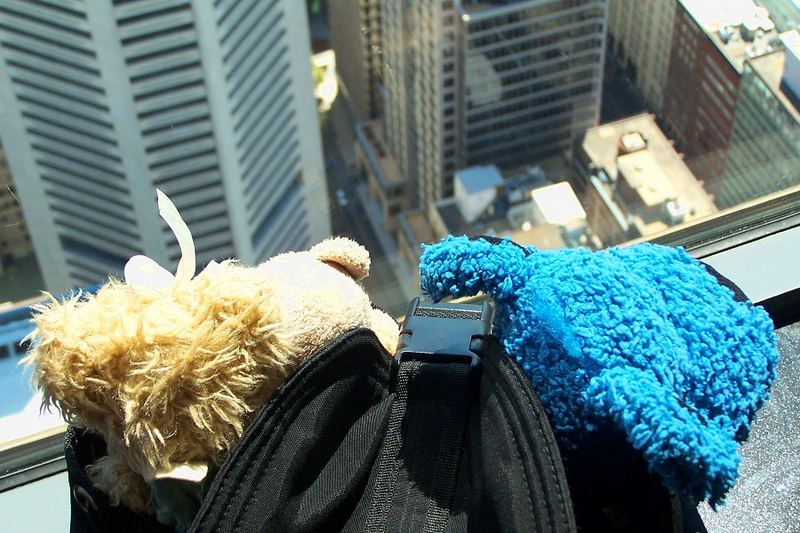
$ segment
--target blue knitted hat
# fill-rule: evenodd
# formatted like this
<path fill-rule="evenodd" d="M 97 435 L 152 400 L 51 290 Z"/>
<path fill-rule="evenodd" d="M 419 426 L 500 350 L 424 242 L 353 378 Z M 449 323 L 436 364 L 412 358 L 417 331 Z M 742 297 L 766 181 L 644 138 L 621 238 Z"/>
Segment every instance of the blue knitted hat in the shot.
<path fill-rule="evenodd" d="M 719 284 L 703 265 L 679 249 L 646 244 L 602 251 L 574 250 L 543 251 L 521 247 L 508 240 L 493 243 L 483 239 L 450 236 L 439 243 L 424 247 L 420 265 L 422 290 L 437 300 L 447 296 L 467 296 L 482 291 L 494 297 L 497 307 L 494 332 L 531 379 L 562 441 L 573 446 L 598 427 L 607 424 L 617 425 L 669 488 L 716 506 L 736 481 L 739 460 L 737 443 L 746 438 L 753 415 L 767 398 L 778 357 L 772 322 L 763 309 L 735 299 L 732 290 Z"/>

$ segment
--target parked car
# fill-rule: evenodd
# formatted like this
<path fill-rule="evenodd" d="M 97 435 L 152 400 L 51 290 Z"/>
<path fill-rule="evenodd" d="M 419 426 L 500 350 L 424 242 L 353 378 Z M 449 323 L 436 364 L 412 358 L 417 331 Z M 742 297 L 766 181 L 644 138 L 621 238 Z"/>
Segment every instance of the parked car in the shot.
<path fill-rule="evenodd" d="M 337 201 L 339 206 L 341 207 L 345 207 L 349 204 L 347 197 L 345 193 L 342 189 L 338 189 L 336 192 Z"/>

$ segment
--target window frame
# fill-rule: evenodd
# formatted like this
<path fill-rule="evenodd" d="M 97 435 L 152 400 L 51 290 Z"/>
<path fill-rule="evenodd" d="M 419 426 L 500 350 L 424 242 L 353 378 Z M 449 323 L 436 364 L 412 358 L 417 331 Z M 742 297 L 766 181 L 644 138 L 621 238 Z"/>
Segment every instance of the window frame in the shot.
<path fill-rule="evenodd" d="M 63 446 L 67 425 L 63 424 L 59 426 L 0 444 L 0 496 L 4 492 L 64 471 L 67 469 Z"/>
<path fill-rule="evenodd" d="M 647 242 L 672 246 L 681 246 L 692 256 L 713 266 L 722 274 L 741 287 L 754 304 L 763 306 L 771 317 L 777 329 L 800 321 L 800 278 L 797 274 L 796 264 L 788 258 L 775 266 L 773 259 L 777 254 L 747 253 L 765 246 L 775 250 L 784 250 L 800 240 L 800 185 L 791 189 L 723 211 L 710 218 L 701 220 L 660 234 L 628 243 Z M 0 444 L 0 494 L 31 482 L 65 471 L 66 467 L 63 448 L 66 425 Z M 767 267 L 770 273 L 768 281 L 776 290 L 751 294 L 742 282 Z M 719 261 L 732 252 L 747 255 L 748 261 Z"/>

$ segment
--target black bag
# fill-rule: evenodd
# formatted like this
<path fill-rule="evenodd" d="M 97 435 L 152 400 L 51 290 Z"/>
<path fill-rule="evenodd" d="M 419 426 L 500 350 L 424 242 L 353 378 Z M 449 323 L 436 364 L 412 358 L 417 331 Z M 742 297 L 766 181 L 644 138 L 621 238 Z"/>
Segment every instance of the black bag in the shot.
<path fill-rule="evenodd" d="M 681 531 L 680 507 L 624 442 L 607 435 L 609 447 L 590 455 L 568 455 L 564 463 L 546 415 L 527 379 L 489 331 L 491 321 L 489 305 L 419 305 L 415 299 L 401 333 L 401 348 L 396 359 L 387 354 L 371 331 L 362 329 L 347 333 L 309 358 L 291 375 L 259 414 L 217 473 L 190 530 L 199 532 L 402 531 L 526 531 L 549 532 L 576 531 L 576 514 L 582 531 Z M 105 451 L 100 438 L 70 427 L 65 447 L 73 496 L 72 531 L 167 531 L 154 517 L 135 514 L 123 507 L 111 507 L 106 497 L 91 484 L 84 469 Z M 577 498 L 571 499 L 567 475 Z"/>

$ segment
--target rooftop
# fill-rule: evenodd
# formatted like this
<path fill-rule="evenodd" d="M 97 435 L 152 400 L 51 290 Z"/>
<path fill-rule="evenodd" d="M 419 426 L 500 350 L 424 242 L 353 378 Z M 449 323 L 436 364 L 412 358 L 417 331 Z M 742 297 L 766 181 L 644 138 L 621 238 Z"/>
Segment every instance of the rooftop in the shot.
<path fill-rule="evenodd" d="M 392 185 L 403 182 L 403 178 L 398 165 L 394 158 L 390 154 L 386 144 L 382 123 L 378 120 L 374 120 L 356 124 L 356 133 L 358 140 L 371 164 L 376 175 L 383 186 Z"/>
<path fill-rule="evenodd" d="M 558 249 L 566 247 L 566 243 L 562 236 L 561 229 L 558 225 L 552 224 L 544 224 L 535 226 L 527 230 L 521 229 L 507 232 L 503 235 L 508 237 L 518 244 L 525 246 L 533 246 L 539 249 Z"/>
<path fill-rule="evenodd" d="M 641 150 L 636 152 L 620 156 L 617 160 L 617 164 L 620 178 L 626 180 L 631 188 L 639 195 L 644 205 L 651 207 L 659 205 L 665 201 L 680 196 L 673 182 L 663 171 L 651 152 L 647 150 Z"/>
<path fill-rule="evenodd" d="M 697 23 L 708 34 L 712 41 L 738 71 L 742 72 L 745 59 L 768 53 L 779 47 L 778 33 L 767 9 L 759 6 L 752 0 L 681 0 L 682 5 Z"/>
<path fill-rule="evenodd" d="M 416 209 L 403 212 L 399 215 L 400 226 L 402 230 L 406 232 L 406 236 L 409 243 L 415 244 L 432 243 L 438 241 L 439 239 L 424 213 L 420 210 Z"/>
<path fill-rule="evenodd" d="M 453 179 L 460 182 L 467 193 L 473 193 L 496 187 L 503 184 L 503 178 L 498 169 L 495 165 L 488 165 L 484 166 L 475 166 L 456 171 Z"/>
<path fill-rule="evenodd" d="M 785 109 L 800 123 L 800 110 L 798 106 L 799 94 L 793 94 L 791 89 L 787 85 L 786 74 L 790 55 L 800 56 L 800 34 L 796 30 L 781 34 L 782 39 L 786 46 L 786 50 L 780 50 L 750 60 L 749 63 L 755 73 L 760 77 L 773 93 Z"/>
<path fill-rule="evenodd" d="M 630 189 L 635 192 L 644 206 L 651 207 L 674 200 L 687 209 L 684 221 L 696 219 L 717 211 L 712 200 L 686 165 L 683 160 L 649 114 L 641 114 L 588 129 L 581 145 L 588 158 L 598 170 L 603 169 L 608 178 L 603 184 L 610 198 L 616 198 L 613 185 L 620 179 L 625 181 Z M 668 225 L 665 221 L 646 221 L 636 212 L 628 213 L 625 206 L 615 206 L 632 217 L 632 221 L 643 236 L 667 229 Z M 646 146 L 631 142 L 630 133 L 639 133 Z"/>
<path fill-rule="evenodd" d="M 510 238 L 520 245 L 535 246 L 541 249 L 551 249 L 564 248 L 566 244 L 562 236 L 560 225 L 554 224 L 546 224 L 534 225 L 529 228 L 517 228 L 510 225 L 506 218 L 498 218 L 482 221 L 478 224 L 467 224 L 453 198 L 447 198 L 436 203 L 435 207 L 449 233 L 455 235 L 496 235 Z"/>
<path fill-rule="evenodd" d="M 531 198 L 537 205 L 546 221 L 550 224 L 559 225 L 564 225 L 571 220 L 578 219 L 586 219 L 586 214 L 571 186 L 566 182 L 562 182 L 538 188 L 531 191 Z"/>
<path fill-rule="evenodd" d="M 586 215 L 577 197 L 568 182 L 550 183 L 539 166 L 531 166 L 493 186 L 493 195 L 487 202 L 474 204 L 481 208 L 471 223 L 464 209 L 463 200 L 456 196 L 438 201 L 432 206 L 433 228 L 444 234 L 484 234 L 509 236 L 520 243 L 534 245 L 541 248 L 565 247 L 562 229 L 569 231 L 585 224 Z"/>

